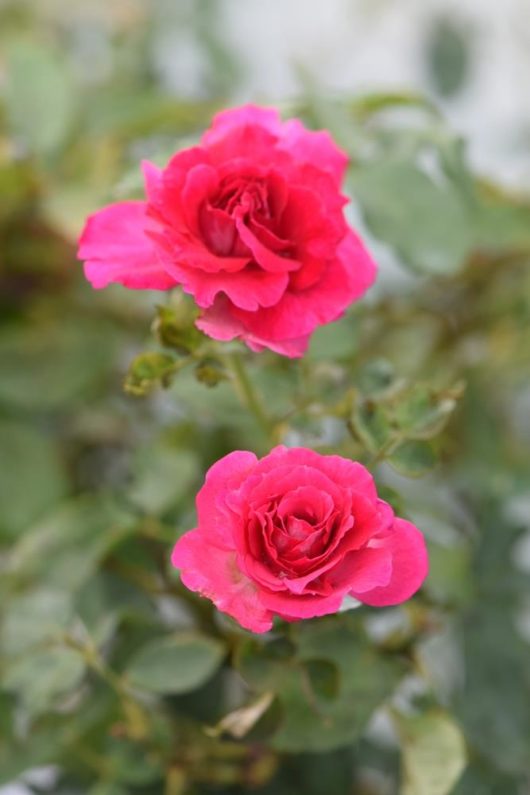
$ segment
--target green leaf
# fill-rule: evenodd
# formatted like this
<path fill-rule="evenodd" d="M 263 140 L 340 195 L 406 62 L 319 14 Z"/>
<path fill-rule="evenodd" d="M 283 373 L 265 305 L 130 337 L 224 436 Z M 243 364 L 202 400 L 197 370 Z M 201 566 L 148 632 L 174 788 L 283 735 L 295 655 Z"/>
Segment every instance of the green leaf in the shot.
<path fill-rule="evenodd" d="M 369 362 L 363 367 L 359 373 L 358 378 L 359 387 L 364 395 L 375 398 L 385 394 L 395 383 L 396 379 L 395 367 L 387 359 L 377 358 Z"/>
<path fill-rule="evenodd" d="M 14 538 L 31 523 L 63 497 L 67 489 L 66 477 L 55 446 L 47 436 L 36 428 L 17 422 L 0 421 L 0 444 L 4 463 L 0 468 L 0 504 L 2 508 L 0 518 L 0 537 Z"/>
<path fill-rule="evenodd" d="M 311 688 L 317 697 L 329 700 L 336 698 L 339 692 L 340 676 L 336 665 L 325 659 L 312 659 L 305 661 L 304 666 L 307 672 Z"/>
<path fill-rule="evenodd" d="M 58 587 L 76 590 L 92 575 L 100 560 L 116 545 L 134 531 L 134 522 L 130 515 L 123 512 L 101 496 L 97 499 L 86 497 L 67 504 L 31 528 L 12 549 L 8 556 L 8 570 L 21 577 L 32 579 Z"/>
<path fill-rule="evenodd" d="M 77 399 L 87 401 L 102 378 L 112 367 L 118 339 L 115 327 L 102 319 L 95 325 L 75 317 L 75 320 L 61 318 L 56 323 L 20 328 L 10 328 L 0 335 L 0 402 L 19 410 L 42 412 L 61 408 L 67 405 L 71 408 Z"/>
<path fill-rule="evenodd" d="M 462 395 L 462 387 L 458 384 L 453 389 L 449 390 L 444 394 L 422 385 L 415 386 L 396 407 L 395 418 L 409 439 L 430 439 L 441 431 L 456 406 L 457 400 Z"/>
<path fill-rule="evenodd" d="M 55 761 L 59 753 L 58 737 L 52 732 L 47 733 L 45 729 L 37 733 L 33 732 L 25 741 L 7 742 L 5 737 L 2 737 L 3 742 L 0 743 L 0 785 L 10 784 L 22 774 L 37 766 Z"/>
<path fill-rule="evenodd" d="M 398 732 L 402 751 L 403 781 L 402 795 L 448 795 L 464 771 L 467 761 L 466 749 L 463 736 L 459 728 L 447 714 L 435 710 L 418 716 L 393 715 Z"/>
<path fill-rule="evenodd" d="M 87 792 L 87 795 L 128 795 L 128 790 L 118 784 L 111 782 L 99 782 Z"/>
<path fill-rule="evenodd" d="M 203 685 L 215 672 L 221 663 L 225 650 L 222 642 L 198 634 L 186 633 L 179 635 L 159 638 L 151 641 L 144 646 L 134 655 L 127 668 L 128 679 L 132 686 L 163 694 L 176 694 L 189 692 Z"/>
<path fill-rule="evenodd" d="M 154 620 L 155 615 L 153 606 L 145 593 L 131 584 L 106 571 L 101 571 L 89 579 L 75 597 L 73 608 L 75 614 L 83 623 L 93 643 L 97 646 L 103 645 L 112 637 L 118 624 L 125 618 L 130 618 L 148 620 Z"/>
<path fill-rule="evenodd" d="M 463 775 L 450 795 L 521 795 L 520 777 L 516 776 L 512 777 L 504 774 L 490 765 L 491 760 L 478 757 L 471 760 Z"/>
<path fill-rule="evenodd" d="M 433 28 L 430 34 L 427 49 L 427 64 L 431 79 L 437 92 L 444 97 L 451 97 L 461 89 L 468 76 L 470 60 L 469 55 L 469 32 L 463 29 L 461 24 L 449 17 L 443 17 L 436 20 Z"/>
<path fill-rule="evenodd" d="M 473 593 L 473 581 L 471 567 L 471 557 L 468 545 L 460 541 L 450 545 L 437 543 L 431 540 L 429 544 L 429 576 L 425 585 L 427 593 L 437 602 L 444 604 L 466 604 L 470 599 Z"/>
<path fill-rule="evenodd" d="M 442 430 L 463 392 L 463 385 L 459 383 L 447 390 L 438 392 L 433 389 L 423 385 L 415 385 L 404 395 L 402 400 L 398 400 L 394 413 L 394 418 L 399 425 L 404 435 L 411 439 L 428 439 L 434 437 Z"/>
<path fill-rule="evenodd" d="M 354 434 L 372 455 L 376 455 L 383 449 L 389 448 L 400 439 L 395 429 L 391 423 L 383 406 L 377 402 L 359 400 L 354 407 L 350 420 L 351 428 Z"/>
<path fill-rule="evenodd" d="M 484 200 L 480 209 L 480 214 L 477 220 L 477 235 L 479 245 L 486 250 L 499 254 L 507 251 L 524 252 L 528 253 L 530 249 L 530 208 L 528 204 L 510 202 L 507 197 L 502 197 L 493 202 Z"/>
<path fill-rule="evenodd" d="M 13 737 L 15 728 L 14 717 L 14 710 L 15 706 L 14 699 L 10 694 L 4 692 L 0 692 L 0 736 L 6 740 L 11 740 Z"/>
<path fill-rule="evenodd" d="M 430 444 L 424 441 L 415 441 L 411 440 L 399 445 L 387 458 L 388 463 L 398 472 L 408 477 L 420 477 L 425 474 L 436 465 L 436 457 Z"/>
<path fill-rule="evenodd" d="M 463 392 L 463 386 L 460 382 L 442 391 L 422 384 L 411 384 L 403 379 L 397 379 L 384 361 L 376 360 L 361 371 L 359 382 L 367 397 L 357 394 L 350 420 L 350 427 L 353 433 L 373 456 L 386 459 L 399 471 L 411 477 L 421 475 L 435 464 L 432 448 L 424 441 L 433 437 L 442 430 Z"/>
<path fill-rule="evenodd" d="M 116 782 L 138 786 L 147 785 L 160 780 L 163 775 L 162 765 L 156 755 L 146 754 L 143 747 L 123 740 L 111 739 L 107 744 L 105 750 L 105 758 L 107 762 L 109 771 L 109 778 Z"/>
<path fill-rule="evenodd" d="M 459 192 L 449 183 L 436 181 L 420 169 L 413 161 L 394 157 L 381 157 L 354 169 L 352 176 L 354 194 L 361 207 L 368 225 L 373 234 L 394 248 L 404 265 L 423 273 L 438 274 L 454 274 L 461 268 L 473 244 L 473 229 L 468 208 L 461 198 Z"/>
<path fill-rule="evenodd" d="M 355 318 L 349 315 L 341 319 L 319 327 L 311 336 L 310 346 L 307 356 L 310 360 L 325 360 L 342 359 L 353 356 L 358 348 L 359 334 L 355 326 Z"/>
<path fill-rule="evenodd" d="M 17 692 L 28 713 L 34 716 L 46 711 L 58 698 L 67 694 L 79 685 L 85 671 L 85 662 L 79 653 L 72 649 L 58 649 L 40 650 L 27 654 L 8 665 L 2 678 L 3 685 L 7 690 Z"/>
<path fill-rule="evenodd" d="M 453 708 L 471 745 L 501 771 L 520 774 L 527 769 L 530 756 L 530 684 L 528 680 L 528 666 L 529 654 L 528 645 L 516 634 L 510 605 L 504 602 L 500 584 L 502 580 L 502 558 L 498 557 L 495 567 L 495 590 L 488 598 L 483 592 L 481 602 L 461 618 L 460 636 L 466 674 L 465 681 L 454 697 Z M 505 575 L 513 580 L 513 571 L 508 570 Z"/>
<path fill-rule="evenodd" d="M 272 643 L 263 646 L 250 640 L 241 646 L 235 663 L 244 679 L 258 691 L 273 691 L 277 696 L 284 716 L 272 740 L 273 746 L 284 751 L 301 752 L 326 751 L 346 745 L 358 738 L 374 710 L 382 704 L 395 688 L 403 672 L 401 665 L 378 654 L 370 647 L 359 632 L 357 622 L 350 620 L 346 614 L 331 618 L 305 622 L 293 630 L 295 645 Z"/>
<path fill-rule="evenodd" d="M 45 154 L 55 151 L 64 141 L 71 129 L 76 102 L 76 93 L 66 59 L 49 49 L 41 46 L 34 41 L 21 40 L 11 44 L 8 53 L 7 86 L 6 100 L 8 117 L 13 133 L 31 151 L 40 154 Z"/>
<path fill-rule="evenodd" d="M 167 442 L 162 442 L 140 450 L 135 463 L 135 476 L 129 495 L 133 504 L 149 514 L 158 515 L 162 514 L 177 504 L 188 492 L 198 476 L 198 459 L 192 452 L 184 450 L 178 450 Z"/>
<path fill-rule="evenodd" d="M 4 654 L 18 654 L 48 639 L 57 640 L 70 624 L 72 616 L 72 608 L 70 596 L 66 592 L 50 588 L 36 588 L 26 593 L 14 596 L 7 602 L 7 608 L 0 627 L 0 647 Z"/>

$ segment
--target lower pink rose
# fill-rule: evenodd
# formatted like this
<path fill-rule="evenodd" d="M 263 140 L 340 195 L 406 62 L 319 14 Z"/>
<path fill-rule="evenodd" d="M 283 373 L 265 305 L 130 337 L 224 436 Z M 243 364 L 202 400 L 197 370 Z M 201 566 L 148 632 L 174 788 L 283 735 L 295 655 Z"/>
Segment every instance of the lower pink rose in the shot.
<path fill-rule="evenodd" d="M 373 479 L 362 465 L 335 455 L 323 456 L 309 449 L 279 446 L 259 461 L 253 453 L 238 451 L 231 453 L 212 466 L 197 497 L 198 527 L 180 538 L 173 551 L 172 563 L 181 570 L 182 583 L 212 600 L 219 609 L 235 618 L 242 626 L 254 632 L 269 631 L 275 614 L 289 621 L 335 613 L 347 595 L 373 607 L 402 603 L 416 592 L 427 575 L 428 561 L 424 538 L 418 529 L 408 521 L 395 517 L 390 505 L 378 498 Z"/>

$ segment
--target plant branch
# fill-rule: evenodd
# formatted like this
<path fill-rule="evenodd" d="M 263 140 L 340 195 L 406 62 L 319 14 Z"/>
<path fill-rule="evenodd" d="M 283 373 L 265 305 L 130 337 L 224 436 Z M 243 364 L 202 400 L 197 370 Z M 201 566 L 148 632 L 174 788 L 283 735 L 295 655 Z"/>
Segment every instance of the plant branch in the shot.
<path fill-rule="evenodd" d="M 274 440 L 274 423 L 265 410 L 263 406 L 261 398 L 258 392 L 249 377 L 240 354 L 236 353 L 228 354 L 228 360 L 236 390 L 242 403 L 252 413 L 260 427 L 269 440 Z"/>

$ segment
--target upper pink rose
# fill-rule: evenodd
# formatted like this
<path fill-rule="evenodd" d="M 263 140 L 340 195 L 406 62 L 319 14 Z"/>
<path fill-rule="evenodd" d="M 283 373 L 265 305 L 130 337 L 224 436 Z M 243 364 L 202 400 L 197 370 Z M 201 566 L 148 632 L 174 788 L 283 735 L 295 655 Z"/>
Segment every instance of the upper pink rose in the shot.
<path fill-rule="evenodd" d="M 233 452 L 213 465 L 197 498 L 198 527 L 181 537 L 174 548 L 172 562 L 181 572 L 181 579 L 187 587 L 211 599 L 219 609 L 231 615 L 244 627 L 255 632 L 269 631 L 274 614 L 291 621 L 337 612 L 346 594 L 372 606 L 394 605 L 408 599 L 421 585 L 427 574 L 428 564 L 425 542 L 419 530 L 409 522 L 396 517 L 388 504 L 378 498 L 372 477 L 362 465 L 335 455 L 324 456 L 305 448 L 286 448 L 281 445 L 259 461 L 251 452 Z"/>
<path fill-rule="evenodd" d="M 373 283 L 377 269 L 356 233 L 346 225 L 342 209 L 347 201 L 340 191 L 348 159 L 326 132 L 308 132 L 297 119 L 282 123 L 276 110 L 248 106 L 219 113 L 198 146 L 177 153 L 163 171 L 148 163 L 144 164 L 147 200 L 115 203 L 89 217 L 81 237 L 78 255 L 85 263 L 85 275 L 96 289 L 115 281 L 131 288 L 167 289 L 179 284 L 204 311 L 196 325 L 217 340 L 241 338 L 256 352 L 265 347 L 291 357 L 302 356 L 315 327 L 334 320 Z"/>

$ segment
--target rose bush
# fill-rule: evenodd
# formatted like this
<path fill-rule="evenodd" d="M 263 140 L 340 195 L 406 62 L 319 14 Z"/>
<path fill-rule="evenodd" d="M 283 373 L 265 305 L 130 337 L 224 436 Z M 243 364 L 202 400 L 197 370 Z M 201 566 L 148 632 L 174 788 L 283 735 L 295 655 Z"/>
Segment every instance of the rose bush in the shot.
<path fill-rule="evenodd" d="M 340 189 L 348 159 L 325 131 L 308 131 L 297 119 L 282 123 L 276 111 L 250 105 L 218 113 L 199 145 L 177 153 L 163 170 L 144 162 L 147 201 L 125 201 L 107 206 L 89 218 L 80 239 L 78 257 L 85 262 L 85 275 L 96 289 L 115 281 L 130 288 L 166 290 L 179 284 L 204 311 L 196 324 L 208 335 L 219 340 L 243 339 L 255 352 L 267 348 L 290 357 L 302 356 L 315 327 L 334 320 L 374 282 L 376 266 L 357 235 L 346 223 L 342 209 L 347 202 Z"/>
<path fill-rule="evenodd" d="M 197 497 L 198 527 L 182 536 L 174 548 L 172 563 L 179 569 L 185 586 L 211 599 L 219 609 L 231 615 L 244 627 L 257 633 L 271 629 L 274 614 L 291 621 L 337 612 L 346 594 L 372 606 L 394 605 L 408 599 L 421 585 L 427 574 L 428 562 L 423 536 L 413 524 L 395 516 L 390 505 L 378 498 L 373 479 L 364 466 L 336 455 L 324 456 L 305 448 L 286 448 L 280 445 L 259 461 L 251 452 L 235 451 L 213 464 Z"/>

